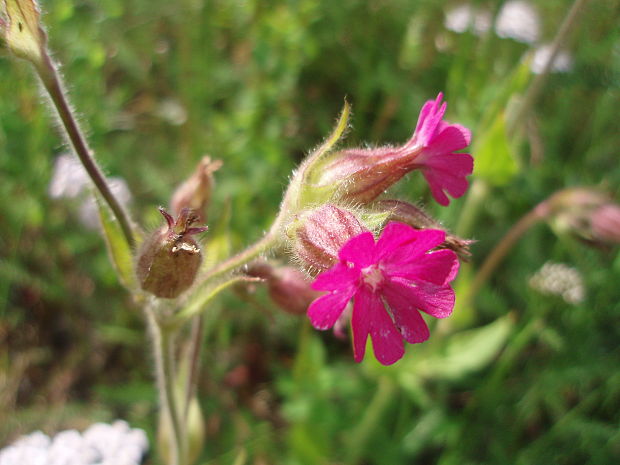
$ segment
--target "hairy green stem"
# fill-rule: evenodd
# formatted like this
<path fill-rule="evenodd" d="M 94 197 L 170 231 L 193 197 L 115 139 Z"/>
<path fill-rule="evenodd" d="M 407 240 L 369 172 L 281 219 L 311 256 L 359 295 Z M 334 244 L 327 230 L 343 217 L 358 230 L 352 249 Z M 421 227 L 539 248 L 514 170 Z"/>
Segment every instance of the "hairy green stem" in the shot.
<path fill-rule="evenodd" d="M 181 411 L 178 407 L 175 392 L 174 343 L 174 338 L 176 334 L 176 330 L 162 324 L 157 318 L 154 311 L 147 306 L 146 311 L 152 338 L 156 368 L 157 380 L 161 403 L 165 413 L 169 418 L 172 429 L 171 446 L 172 452 L 170 465 L 186 465 L 187 450 L 183 425 L 180 415 Z"/>
<path fill-rule="evenodd" d="M 280 222 L 278 218 L 268 233 L 258 241 L 237 254 L 220 263 L 206 273 L 202 281 L 201 287 L 209 281 L 214 281 L 218 278 L 248 263 L 252 260 L 276 245 L 279 242 Z"/>
<path fill-rule="evenodd" d="M 115 216 L 129 245 L 133 247 L 135 242 L 130 220 L 127 214 L 118 200 L 112 192 L 106 179 L 96 162 L 76 119 L 66 96 L 59 73 L 46 51 L 44 52 L 41 64 L 37 64 L 35 68 L 55 107 L 72 146 L 89 176 Z"/>

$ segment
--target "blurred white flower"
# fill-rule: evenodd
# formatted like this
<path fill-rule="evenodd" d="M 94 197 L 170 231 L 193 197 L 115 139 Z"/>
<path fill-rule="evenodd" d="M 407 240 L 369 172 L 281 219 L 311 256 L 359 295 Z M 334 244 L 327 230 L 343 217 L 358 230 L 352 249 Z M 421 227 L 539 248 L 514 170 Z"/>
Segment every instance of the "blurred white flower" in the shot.
<path fill-rule="evenodd" d="M 0 450 L 0 465 L 99 465 L 103 464 L 128 465 L 139 465 L 149 448 L 147 436 L 143 430 L 130 428 L 126 422 L 120 420 L 111 424 L 99 423 L 93 424 L 82 434 L 75 430 L 62 431 L 52 438 L 39 431 L 20 438 L 11 445 Z"/>
<path fill-rule="evenodd" d="M 545 65 L 549 59 L 551 54 L 551 44 L 544 44 L 536 49 L 530 66 L 532 72 L 539 75 L 543 70 Z M 552 65 L 550 71 L 555 72 L 569 72 L 573 66 L 573 59 L 571 54 L 566 51 L 560 50 L 556 56 Z"/>
<path fill-rule="evenodd" d="M 457 33 L 463 33 L 470 29 L 476 35 L 481 35 L 488 31 L 491 25 L 492 17 L 490 10 L 478 8 L 474 8 L 469 5 L 461 5 L 451 9 L 445 13 L 444 27 Z"/>
<path fill-rule="evenodd" d="M 520 42 L 531 44 L 537 41 L 540 35 L 540 19 L 536 10 L 530 3 L 523 0 L 512 0 L 505 3 L 502 7 L 496 19 L 495 30 L 498 36 L 504 38 L 510 38 Z"/>
<path fill-rule="evenodd" d="M 78 216 L 81 223 L 89 229 L 99 229 L 99 217 L 94 196 L 89 193 L 92 183 L 81 163 L 76 157 L 70 154 L 62 154 L 55 161 L 51 180 L 48 189 L 49 196 L 54 199 L 77 199 L 79 203 Z M 126 208 L 131 203 L 132 196 L 126 181 L 117 177 L 107 178 L 110 189 L 122 206 Z"/>
<path fill-rule="evenodd" d="M 49 196 L 54 199 L 63 198 L 74 198 L 78 196 L 89 186 L 90 182 L 88 175 L 79 160 L 71 154 L 62 154 L 55 159 L 52 176 L 48 189 Z"/>
<path fill-rule="evenodd" d="M 84 198 L 79 208 L 78 215 L 80 222 L 89 229 L 96 230 L 100 227 L 99 216 L 96 201 L 93 195 L 89 195 Z M 108 178 L 108 184 L 112 193 L 123 207 L 127 208 L 132 198 L 128 185 L 124 179 L 116 177 Z"/>
<path fill-rule="evenodd" d="M 546 262 L 540 270 L 531 277 L 529 281 L 530 286 L 543 294 L 561 296 L 568 304 L 577 304 L 582 302 L 585 298 L 585 288 L 582 277 L 578 270 L 565 264 L 560 263 Z"/>

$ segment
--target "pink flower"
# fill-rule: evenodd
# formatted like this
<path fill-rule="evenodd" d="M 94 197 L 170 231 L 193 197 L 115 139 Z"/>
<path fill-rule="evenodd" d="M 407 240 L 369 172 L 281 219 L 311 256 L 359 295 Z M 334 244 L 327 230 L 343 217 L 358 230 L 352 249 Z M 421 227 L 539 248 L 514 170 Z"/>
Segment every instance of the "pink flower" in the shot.
<path fill-rule="evenodd" d="M 321 330 L 331 328 L 337 321 L 350 300 L 354 301 L 351 321 L 355 362 L 360 362 L 364 356 L 367 338 L 371 337 L 376 358 L 384 365 L 391 365 L 404 355 L 403 339 L 410 343 L 421 343 L 428 339 L 429 331 L 419 311 L 423 311 L 437 318 L 445 318 L 452 313 L 455 300 L 454 290 L 448 285 L 455 277 L 458 270 L 458 259 L 452 250 L 433 250 L 445 241 L 445 232 L 431 229 L 418 230 L 401 223 L 392 222 L 387 225 L 376 244 L 371 232 L 364 232 L 348 240 L 339 251 L 339 262 L 316 278 L 312 286 L 315 290 L 329 291 L 314 301 L 308 309 L 308 315 L 314 327 Z"/>
<path fill-rule="evenodd" d="M 440 92 L 435 101 L 427 101 L 422 108 L 414 134 L 406 144 L 398 147 L 387 146 L 370 149 L 355 148 L 338 152 L 328 164 L 322 167 L 317 183 L 317 187 L 333 186 L 337 189 L 336 198 L 365 204 L 371 202 L 410 171 L 420 169 L 429 184 L 434 198 L 442 205 L 448 205 L 450 201 L 445 192 L 455 198 L 462 196 L 468 188 L 467 176 L 473 172 L 473 158 L 467 153 L 453 153 L 470 145 L 471 132 L 461 125 L 448 123 L 442 119 L 446 109 L 446 103 L 441 103 L 443 96 Z"/>
<path fill-rule="evenodd" d="M 457 124 L 450 124 L 442 119 L 446 110 L 447 104 L 441 102 L 443 94 L 439 93 L 435 101 L 427 101 L 422 108 L 413 137 L 407 143 L 403 149 L 415 150 L 420 147 L 424 148 L 413 161 L 413 167 L 421 169 L 423 174 L 429 185 L 434 198 L 440 204 L 446 206 L 450 201 L 445 192 L 456 198 L 462 196 L 468 188 L 468 183 L 466 176 L 473 172 L 473 159 L 470 154 L 453 152 L 463 149 L 469 145 L 471 140 L 471 132 L 466 128 Z"/>

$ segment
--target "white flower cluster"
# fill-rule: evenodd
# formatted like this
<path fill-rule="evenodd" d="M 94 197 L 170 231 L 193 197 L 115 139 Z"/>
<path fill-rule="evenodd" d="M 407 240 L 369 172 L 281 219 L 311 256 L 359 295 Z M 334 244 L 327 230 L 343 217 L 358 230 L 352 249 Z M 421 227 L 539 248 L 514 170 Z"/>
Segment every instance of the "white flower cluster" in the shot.
<path fill-rule="evenodd" d="M 75 430 L 62 431 L 51 438 L 39 431 L 20 438 L 13 444 L 0 450 L 0 465 L 139 465 L 148 449 L 148 440 L 144 431 L 140 429 L 133 429 L 124 421 L 118 420 L 111 424 L 97 423 L 92 425 L 82 434 Z"/>
<path fill-rule="evenodd" d="M 561 263 L 546 262 L 541 269 L 530 278 L 529 283 L 531 287 L 544 294 L 561 296 L 568 304 L 577 304 L 582 302 L 585 298 L 585 289 L 582 277 L 578 270 Z"/>

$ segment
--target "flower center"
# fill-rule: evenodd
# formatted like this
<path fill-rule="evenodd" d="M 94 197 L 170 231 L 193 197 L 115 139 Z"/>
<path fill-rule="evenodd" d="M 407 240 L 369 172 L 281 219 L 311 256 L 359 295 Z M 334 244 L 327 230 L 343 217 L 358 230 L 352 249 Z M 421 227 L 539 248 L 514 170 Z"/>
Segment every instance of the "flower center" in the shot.
<path fill-rule="evenodd" d="M 381 270 L 378 265 L 374 264 L 361 270 L 362 278 L 364 283 L 371 287 L 372 291 L 375 292 L 379 286 L 383 283 L 384 277 Z"/>

